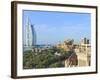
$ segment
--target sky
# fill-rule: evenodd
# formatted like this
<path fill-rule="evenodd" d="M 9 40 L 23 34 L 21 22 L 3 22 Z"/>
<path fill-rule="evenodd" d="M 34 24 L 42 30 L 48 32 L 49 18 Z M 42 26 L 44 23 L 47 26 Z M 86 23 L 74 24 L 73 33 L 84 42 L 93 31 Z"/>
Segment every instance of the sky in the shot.
<path fill-rule="evenodd" d="M 37 38 L 36 40 L 37 44 L 56 44 L 60 42 L 64 42 L 62 41 L 69 39 L 74 39 L 74 42 L 79 43 L 81 39 L 85 37 L 89 39 L 91 39 L 91 20 L 90 22 L 91 15 L 88 13 L 81 13 L 65 12 L 56 12 L 52 11 L 54 12 L 46 11 L 35 11 L 27 10 L 23 10 L 23 27 L 25 27 L 25 24 L 27 20 L 27 16 L 28 17 L 32 25 L 33 23 L 34 27 L 34 28 L 36 32 L 36 38 Z"/>

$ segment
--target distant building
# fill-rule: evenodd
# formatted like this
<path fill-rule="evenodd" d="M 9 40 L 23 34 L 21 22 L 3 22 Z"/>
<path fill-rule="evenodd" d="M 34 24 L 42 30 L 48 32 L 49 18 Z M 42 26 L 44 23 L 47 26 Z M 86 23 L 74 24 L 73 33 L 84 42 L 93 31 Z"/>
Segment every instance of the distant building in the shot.
<path fill-rule="evenodd" d="M 36 43 L 36 33 L 34 27 L 34 25 L 32 25 L 28 17 L 27 20 L 25 24 L 23 33 L 24 35 L 23 41 L 24 43 L 23 42 L 24 48 L 24 50 L 31 50 L 34 45 L 35 47 Z"/>
<path fill-rule="evenodd" d="M 36 44 L 36 32 L 34 28 L 34 25 L 31 25 L 32 33 L 32 46 L 35 46 Z"/>
<path fill-rule="evenodd" d="M 50 45 L 36 45 L 36 46 L 32 48 L 32 52 L 37 54 L 42 52 L 43 51 L 50 49 L 52 46 Z"/>
<path fill-rule="evenodd" d="M 64 50 L 65 51 L 69 51 L 73 49 L 73 42 L 75 41 L 71 40 L 67 40 L 63 42 L 56 45 L 56 47 Z"/>

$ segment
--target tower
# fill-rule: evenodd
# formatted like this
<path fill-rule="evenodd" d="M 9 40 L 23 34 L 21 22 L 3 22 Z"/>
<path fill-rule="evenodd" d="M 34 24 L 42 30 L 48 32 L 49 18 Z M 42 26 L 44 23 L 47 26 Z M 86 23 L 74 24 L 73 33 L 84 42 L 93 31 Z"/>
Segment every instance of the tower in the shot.
<path fill-rule="evenodd" d="M 31 25 L 32 33 L 32 46 L 35 46 L 36 44 L 36 32 L 34 28 L 34 25 Z"/>
<path fill-rule="evenodd" d="M 26 18 L 28 19 L 26 19 L 23 33 L 24 37 L 23 39 L 24 43 L 24 50 L 28 50 L 32 49 L 32 47 L 36 45 L 36 33 L 34 27 L 34 25 L 32 25 L 28 17 Z"/>
<path fill-rule="evenodd" d="M 25 39 L 24 37 L 25 42 L 24 45 L 25 46 L 27 47 L 32 46 L 32 35 L 31 24 L 29 20 L 29 18 L 27 18 L 26 23 L 24 29 L 25 27 L 24 31 L 25 30 L 24 35 Z"/>

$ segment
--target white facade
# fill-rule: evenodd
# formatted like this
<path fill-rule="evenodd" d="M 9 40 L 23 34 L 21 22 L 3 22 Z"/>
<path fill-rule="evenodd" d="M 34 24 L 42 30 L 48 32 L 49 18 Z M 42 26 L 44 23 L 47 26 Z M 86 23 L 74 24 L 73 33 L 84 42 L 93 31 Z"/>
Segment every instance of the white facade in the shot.
<path fill-rule="evenodd" d="M 29 20 L 29 18 L 27 18 L 26 23 L 24 27 L 24 46 L 28 47 L 32 46 L 32 35 L 31 24 Z"/>
<path fill-rule="evenodd" d="M 32 25 L 28 17 L 27 18 L 26 22 L 25 20 L 25 25 L 23 29 L 23 44 L 24 50 L 28 50 L 32 49 L 33 46 L 36 45 L 36 34 L 34 29 L 34 25 Z"/>

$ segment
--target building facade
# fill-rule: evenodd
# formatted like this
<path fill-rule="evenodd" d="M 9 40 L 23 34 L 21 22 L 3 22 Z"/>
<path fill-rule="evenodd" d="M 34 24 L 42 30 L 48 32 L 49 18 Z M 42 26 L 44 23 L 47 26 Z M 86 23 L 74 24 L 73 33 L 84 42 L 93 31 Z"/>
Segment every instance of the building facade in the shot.
<path fill-rule="evenodd" d="M 81 44 L 77 45 L 77 48 L 76 46 L 75 51 L 78 57 L 78 66 L 90 66 L 91 64 L 91 46 L 89 40 L 87 38 L 83 38 L 80 43 Z"/>

